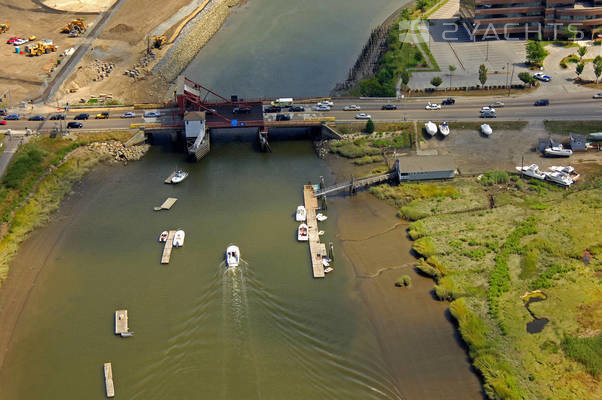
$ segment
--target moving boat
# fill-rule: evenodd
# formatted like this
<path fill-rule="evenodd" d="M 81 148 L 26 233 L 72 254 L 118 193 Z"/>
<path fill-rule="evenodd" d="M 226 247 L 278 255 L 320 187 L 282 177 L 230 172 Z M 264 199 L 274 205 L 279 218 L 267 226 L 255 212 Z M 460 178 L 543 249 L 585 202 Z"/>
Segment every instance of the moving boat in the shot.
<path fill-rule="evenodd" d="M 163 231 L 160 235 L 158 239 L 159 242 L 166 242 L 168 237 L 168 231 Z"/>
<path fill-rule="evenodd" d="M 549 147 L 544 150 L 544 154 L 547 156 L 552 157 L 568 157 L 572 155 L 573 153 L 571 149 L 565 149 L 561 144 L 557 144 L 559 145 L 553 147 Z"/>
<path fill-rule="evenodd" d="M 296 216 L 296 218 L 295 216 L 297 222 L 304 222 L 306 219 L 306 210 L 304 206 L 302 205 L 301 205 L 297 207 Z"/>
<path fill-rule="evenodd" d="M 188 173 L 182 170 L 177 170 L 171 180 L 172 183 L 175 184 L 182 182 L 188 175 Z"/>
<path fill-rule="evenodd" d="M 520 167 L 521 166 L 517 166 L 516 169 L 523 174 L 527 176 L 542 180 L 544 180 L 546 176 L 546 174 L 540 170 L 538 165 L 536 164 L 532 164 L 532 165 Z"/>
<path fill-rule="evenodd" d="M 303 223 L 299 225 L 298 230 L 298 241 L 308 241 L 309 237 L 308 236 L 308 228 L 307 224 Z"/>
<path fill-rule="evenodd" d="M 323 213 L 319 213 L 316 215 L 316 219 L 320 222 L 325 221 L 328 217 L 322 214 Z"/>
<path fill-rule="evenodd" d="M 567 186 L 567 187 L 574 183 L 573 179 L 568 175 L 564 173 L 560 172 L 549 172 L 551 173 L 546 173 L 546 178 L 551 181 L 555 183 L 559 184 L 563 186 Z"/>
<path fill-rule="evenodd" d="M 239 248 L 235 245 L 229 245 L 226 250 L 226 265 L 229 267 L 236 267 L 239 265 L 240 259 L 240 252 Z"/>
<path fill-rule="evenodd" d="M 492 128 L 487 124 L 482 124 L 480 128 L 481 128 L 481 131 L 484 135 L 489 136 L 492 134 Z"/>
<path fill-rule="evenodd" d="M 120 335 L 122 337 L 132 337 L 134 334 L 134 332 L 121 332 Z"/>
<path fill-rule="evenodd" d="M 435 135 L 437 132 L 437 125 L 434 123 L 430 121 L 428 121 L 425 125 L 426 132 L 431 136 Z"/>
<path fill-rule="evenodd" d="M 173 246 L 175 247 L 179 247 L 183 246 L 185 237 L 185 232 L 182 230 L 177 230 L 175 233 L 173 241 Z"/>
<path fill-rule="evenodd" d="M 439 126 L 439 132 L 444 136 L 448 136 L 450 132 L 450 130 L 449 126 L 447 122 L 442 122 Z"/>

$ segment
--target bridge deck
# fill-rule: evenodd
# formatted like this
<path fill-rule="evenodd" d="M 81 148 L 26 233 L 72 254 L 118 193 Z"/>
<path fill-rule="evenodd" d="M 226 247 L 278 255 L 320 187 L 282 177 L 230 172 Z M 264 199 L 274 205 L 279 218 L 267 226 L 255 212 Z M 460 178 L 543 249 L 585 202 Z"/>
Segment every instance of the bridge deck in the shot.
<path fill-rule="evenodd" d="M 171 254 L 173 247 L 173 241 L 176 231 L 174 230 L 170 230 L 166 241 L 165 244 L 161 260 L 161 264 L 168 264 L 170 260 Z"/>
<path fill-rule="evenodd" d="M 322 257 L 327 255 L 326 248 L 324 244 L 320 242 L 318 223 L 316 217 L 316 213 L 318 206 L 318 202 L 316 197 L 314 197 L 314 190 L 312 185 L 304 185 L 304 202 L 306 210 L 310 251 L 313 277 L 316 278 L 324 278 L 325 275 L 322 261 Z"/>
<path fill-rule="evenodd" d="M 342 183 L 336 184 L 314 192 L 313 196 L 318 197 L 336 193 L 348 189 L 355 189 L 386 181 L 395 178 L 396 172 L 389 172 L 384 174 L 362 178 L 355 180 Z"/>

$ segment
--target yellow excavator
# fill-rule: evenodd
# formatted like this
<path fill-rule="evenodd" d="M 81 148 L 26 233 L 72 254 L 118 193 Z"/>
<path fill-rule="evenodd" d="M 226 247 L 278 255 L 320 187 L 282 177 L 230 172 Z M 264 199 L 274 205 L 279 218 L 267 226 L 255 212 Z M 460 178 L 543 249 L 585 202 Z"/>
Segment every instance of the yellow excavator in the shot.
<path fill-rule="evenodd" d="M 25 52 L 30 56 L 39 56 L 43 54 L 46 54 L 50 52 L 54 52 L 58 49 L 55 45 L 49 44 L 44 44 L 44 43 L 40 41 L 33 45 L 29 45 L 25 47 Z"/>
<path fill-rule="evenodd" d="M 153 35 L 153 36 L 148 38 L 147 47 L 147 49 L 150 53 L 150 48 L 153 47 L 151 48 L 161 49 L 162 46 L 166 44 L 167 41 L 166 36 L 162 35 L 161 36 Z"/>
<path fill-rule="evenodd" d="M 85 32 L 86 28 L 84 21 L 80 18 L 78 18 L 72 21 L 61 29 L 61 33 L 68 33 L 72 36 L 77 36 Z"/>
<path fill-rule="evenodd" d="M 0 33 L 3 33 L 8 31 L 10 26 L 8 22 L 7 22 L 3 24 L 0 24 Z"/>

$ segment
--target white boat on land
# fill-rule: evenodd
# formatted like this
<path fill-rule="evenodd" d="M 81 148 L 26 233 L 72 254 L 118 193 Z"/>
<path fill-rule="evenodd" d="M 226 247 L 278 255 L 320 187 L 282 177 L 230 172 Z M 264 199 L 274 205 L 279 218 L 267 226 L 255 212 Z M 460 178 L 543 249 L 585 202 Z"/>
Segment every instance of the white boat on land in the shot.
<path fill-rule="evenodd" d="M 333 269 L 335 268 L 329 267 L 328 267 L 324 269 L 324 273 L 327 274 L 335 270 Z"/>
<path fill-rule="evenodd" d="M 308 225 L 304 223 L 303 223 L 299 225 L 298 230 L 298 241 L 307 241 L 309 240 L 308 231 Z"/>
<path fill-rule="evenodd" d="M 546 173 L 546 179 L 550 181 L 567 187 L 574 183 L 573 179 L 568 175 L 564 173 L 560 172 L 549 172 L 551 173 Z"/>
<path fill-rule="evenodd" d="M 179 247 L 183 246 L 185 237 L 185 232 L 182 230 L 177 230 L 175 233 L 173 241 L 173 246 L 175 247 Z"/>
<path fill-rule="evenodd" d="M 182 170 L 177 170 L 171 180 L 172 183 L 175 184 L 182 182 L 183 180 L 187 178 L 188 174 L 188 173 Z"/>
<path fill-rule="evenodd" d="M 450 132 L 450 130 L 449 126 L 447 122 L 442 122 L 439 126 L 439 132 L 444 136 L 448 136 Z"/>
<path fill-rule="evenodd" d="M 480 128 L 481 128 L 481 131 L 484 135 L 489 136 L 492 134 L 492 128 L 487 124 L 482 124 Z"/>
<path fill-rule="evenodd" d="M 319 213 L 316 215 L 316 219 L 320 222 L 325 221 L 328 217 L 322 214 L 323 213 Z"/>
<path fill-rule="evenodd" d="M 229 245 L 226 250 L 226 265 L 229 267 L 236 267 L 239 265 L 240 261 L 240 252 L 239 248 L 235 245 Z"/>
<path fill-rule="evenodd" d="M 516 169 L 524 175 L 538 179 L 543 180 L 545 179 L 546 175 L 545 173 L 540 170 L 538 165 L 536 164 L 532 164 L 532 165 L 520 167 L 521 166 L 517 166 Z"/>
<path fill-rule="evenodd" d="M 297 222 L 304 222 L 306 219 L 306 210 L 304 206 L 302 205 L 301 205 L 297 207 L 296 216 L 296 218 L 295 216 Z"/>
<path fill-rule="evenodd" d="M 549 147 L 545 149 L 544 148 L 544 153 L 546 156 L 553 157 L 568 157 L 572 155 L 573 153 L 571 149 L 566 149 L 560 144 L 558 145 L 553 147 Z"/>
<path fill-rule="evenodd" d="M 548 168 L 551 169 L 549 170 L 556 172 L 560 172 L 566 174 L 574 181 L 578 180 L 580 176 L 580 174 L 575 173 L 575 168 L 571 166 L 552 166 Z"/>
<path fill-rule="evenodd" d="M 428 121 L 425 125 L 426 132 L 431 136 L 435 135 L 437 132 L 437 125 L 431 121 Z"/>
<path fill-rule="evenodd" d="M 158 239 L 159 242 L 166 242 L 168 237 L 168 231 L 163 231 L 160 235 Z"/>

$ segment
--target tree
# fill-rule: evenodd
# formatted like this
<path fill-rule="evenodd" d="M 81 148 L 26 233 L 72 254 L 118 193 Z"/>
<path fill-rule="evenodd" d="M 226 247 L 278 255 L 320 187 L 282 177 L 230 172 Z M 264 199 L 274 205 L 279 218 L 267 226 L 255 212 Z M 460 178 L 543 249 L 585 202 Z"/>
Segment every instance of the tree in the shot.
<path fill-rule="evenodd" d="M 401 13 L 401 15 L 400 15 L 403 20 L 410 20 L 412 17 L 412 11 L 408 8 L 404 8 Z"/>
<path fill-rule="evenodd" d="M 372 119 L 369 119 L 366 124 L 365 128 L 365 132 L 370 134 L 374 132 L 375 128 L 374 121 L 373 123 Z"/>
<path fill-rule="evenodd" d="M 526 54 L 527 62 L 532 65 L 541 66 L 544 60 L 548 53 L 544 48 L 540 41 L 529 41 L 526 47 Z"/>
<path fill-rule="evenodd" d="M 449 65 L 448 67 L 450 72 L 450 90 L 452 86 L 452 77 L 453 73 L 456 69 L 457 68 L 453 65 Z"/>
<path fill-rule="evenodd" d="M 518 74 L 518 77 L 523 83 L 528 84 L 532 84 L 534 79 L 533 78 L 529 72 L 522 72 Z"/>
<path fill-rule="evenodd" d="M 401 79 L 404 86 L 406 86 L 408 85 L 411 78 L 411 72 L 408 70 L 404 69 L 401 73 Z"/>
<path fill-rule="evenodd" d="M 585 63 L 581 62 L 577 64 L 576 69 L 577 79 L 581 80 L 580 76 L 584 69 L 584 64 Z"/>
<path fill-rule="evenodd" d="M 481 64 L 479 68 L 479 80 L 483 86 L 484 86 L 487 80 L 487 71 L 488 71 L 485 65 L 486 64 Z"/>
<path fill-rule="evenodd" d="M 587 52 L 587 47 L 585 46 L 579 46 L 578 51 L 580 61 L 581 60 L 583 59 L 583 58 Z"/>
<path fill-rule="evenodd" d="M 442 78 L 438 76 L 434 76 L 430 82 L 434 87 L 436 87 L 440 86 L 442 82 Z"/>
<path fill-rule="evenodd" d="M 602 57 L 598 55 L 598 56 L 595 57 L 593 61 L 593 65 L 594 73 L 596 77 L 596 83 L 598 83 L 599 78 L 602 74 Z"/>

